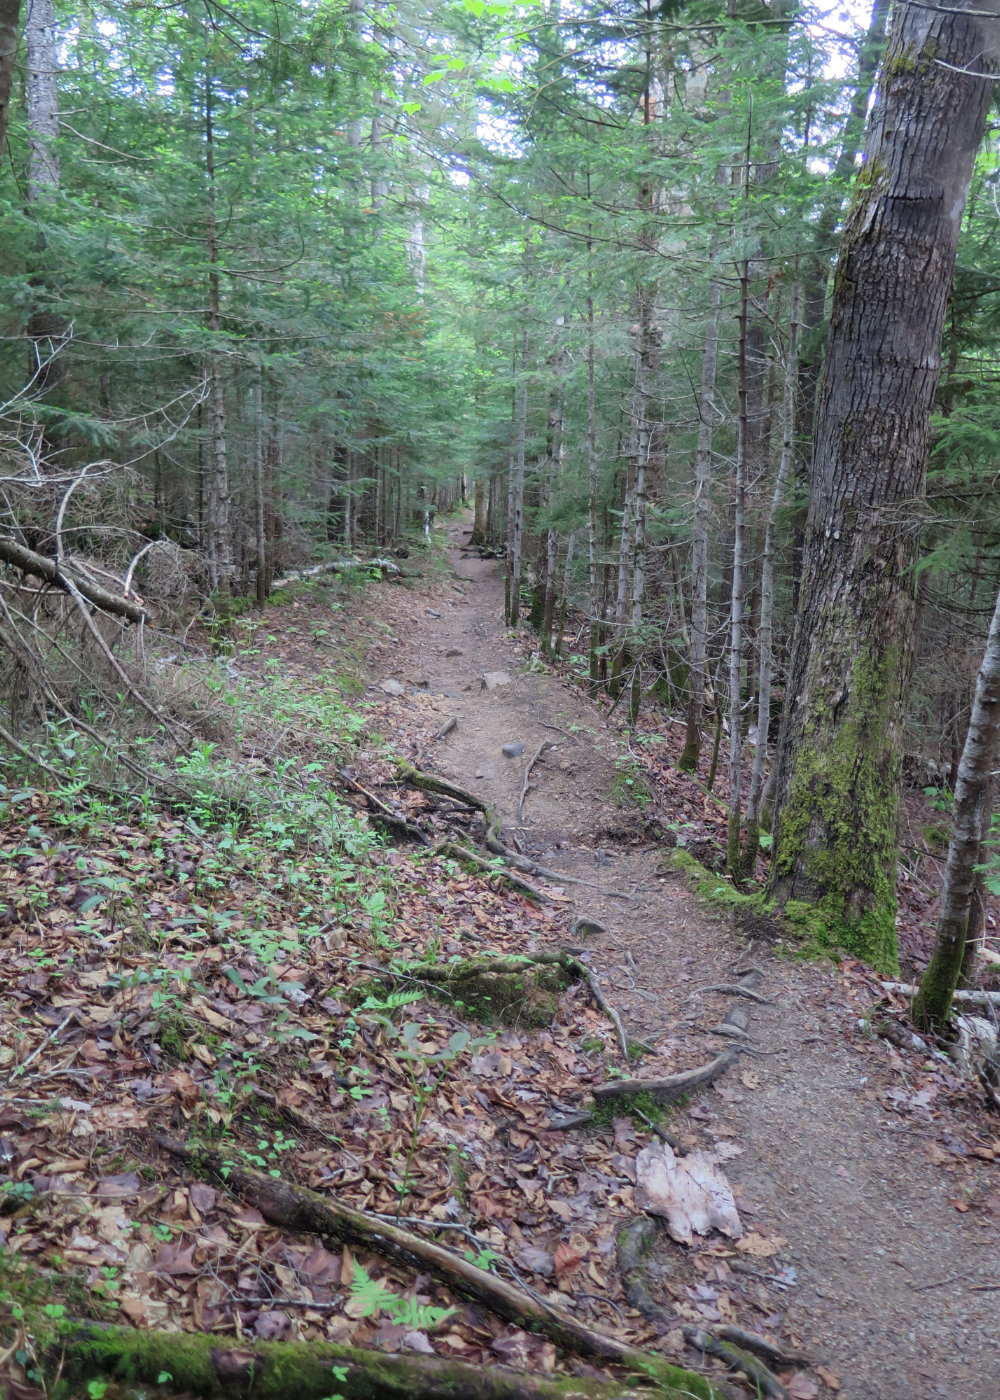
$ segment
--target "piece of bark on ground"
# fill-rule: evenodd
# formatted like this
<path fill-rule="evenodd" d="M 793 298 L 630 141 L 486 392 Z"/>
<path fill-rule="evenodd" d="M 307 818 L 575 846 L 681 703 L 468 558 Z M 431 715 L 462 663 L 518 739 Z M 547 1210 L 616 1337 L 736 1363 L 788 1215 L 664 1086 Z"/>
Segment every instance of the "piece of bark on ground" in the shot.
<path fill-rule="evenodd" d="M 717 1393 L 705 1378 L 673 1366 L 662 1359 L 585 1325 L 579 1320 L 485 1270 L 455 1252 L 340 1201 L 243 1168 L 217 1153 L 192 1148 L 174 1139 L 160 1135 L 156 1143 L 171 1156 L 189 1163 L 200 1176 L 209 1178 L 257 1209 L 269 1221 L 291 1231 L 316 1234 L 355 1246 L 366 1248 L 416 1269 L 426 1271 L 455 1292 L 484 1305 L 497 1315 L 545 1336 L 567 1352 L 605 1364 L 621 1365 L 634 1373 L 652 1376 L 661 1387 L 683 1390 L 686 1385 L 691 1395 L 709 1400 Z"/>

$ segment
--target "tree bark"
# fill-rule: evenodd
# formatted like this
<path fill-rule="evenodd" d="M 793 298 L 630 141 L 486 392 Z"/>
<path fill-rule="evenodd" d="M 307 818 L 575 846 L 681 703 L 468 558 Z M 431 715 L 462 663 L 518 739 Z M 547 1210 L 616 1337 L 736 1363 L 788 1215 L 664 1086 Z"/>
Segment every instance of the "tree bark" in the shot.
<path fill-rule="evenodd" d="M 838 260 L 824 380 L 819 402 L 800 611 L 796 623 L 779 751 L 772 892 L 779 905 L 811 904 L 816 937 L 842 944 L 883 970 L 896 966 L 895 911 L 896 828 L 901 772 L 902 728 L 915 616 L 914 566 L 924 493 L 930 412 L 940 371 L 940 343 L 962 215 L 992 93 L 1000 40 L 1000 0 L 967 0 L 946 10 L 904 5 L 897 11 L 882 70 L 861 173 Z"/>
<path fill-rule="evenodd" d="M 234 567 L 230 520 L 225 394 L 220 350 L 216 344 L 210 353 L 208 411 L 211 445 L 206 495 L 207 557 L 210 589 L 214 592 L 229 589 Z M 209 328 L 216 342 L 220 334 L 221 318 L 218 235 L 216 201 L 212 73 L 206 56 L 205 81 L 205 154 L 208 182 L 207 201 L 207 246 L 209 266 Z"/>
<path fill-rule="evenodd" d="M 766 528 L 761 567 L 761 591 L 759 641 L 759 672 L 756 743 L 747 805 L 745 843 L 741 857 L 740 874 L 743 879 L 752 878 L 760 845 L 760 829 L 770 722 L 771 689 L 773 670 L 773 610 L 775 538 L 778 516 L 791 472 L 794 450 L 799 301 L 799 288 L 797 283 L 793 288 L 782 410 L 782 447 Z"/>
<path fill-rule="evenodd" d="M 526 328 L 522 334 L 521 357 L 520 363 L 521 375 L 518 391 L 516 435 L 512 505 L 509 595 L 509 624 L 512 628 L 518 625 L 520 613 L 520 595 L 522 555 L 527 406 L 527 384 L 526 373 L 528 338 Z"/>
<path fill-rule="evenodd" d="M 469 544 L 477 547 L 484 546 L 487 541 L 486 518 L 486 508 L 488 484 L 488 479 L 479 474 L 474 481 L 474 522 Z"/>
<path fill-rule="evenodd" d="M 708 547 L 711 476 L 720 313 L 720 282 L 713 278 L 709 288 L 709 315 L 705 328 L 695 474 L 691 548 L 692 566 L 691 629 L 687 726 L 685 746 L 678 764 L 683 771 L 697 771 L 702 741 L 707 645 Z"/>
<path fill-rule="evenodd" d="M 58 196 L 60 181 L 58 146 L 59 125 L 57 32 L 53 0 L 26 0 L 25 35 L 27 54 L 26 92 L 28 123 L 28 161 L 27 200 L 29 208 L 44 219 L 44 208 Z M 27 324 L 27 335 L 31 344 L 28 373 L 38 398 L 50 397 L 63 381 L 64 367 L 60 352 L 68 331 L 65 319 L 54 306 L 54 290 L 45 267 L 46 240 L 43 226 L 38 233 L 37 250 L 39 262 L 30 283 L 37 296 Z M 45 455 L 57 445 L 45 432 Z"/>
<path fill-rule="evenodd" d="M 920 1028 L 942 1030 L 947 1022 L 954 992 L 962 971 L 984 823 L 984 808 L 991 795 L 991 778 L 1000 745 L 1000 593 L 998 595 L 981 667 L 978 675 L 969 728 L 960 761 L 954 796 L 953 818 L 933 954 L 913 1006 L 913 1019 Z"/>
<path fill-rule="evenodd" d="M 742 698 L 741 691 L 743 634 L 747 464 L 751 434 L 748 399 L 748 327 L 749 265 L 746 259 L 741 264 L 737 379 L 738 407 L 736 460 L 735 464 L 733 560 L 730 609 L 729 708 L 730 737 L 727 848 L 727 874 L 738 880 L 740 875 L 742 776 Z"/>
<path fill-rule="evenodd" d="M 20 14 L 20 0 L 0 0 L 0 155 L 3 151 L 6 139 L 10 95 L 18 37 L 18 30 Z"/>

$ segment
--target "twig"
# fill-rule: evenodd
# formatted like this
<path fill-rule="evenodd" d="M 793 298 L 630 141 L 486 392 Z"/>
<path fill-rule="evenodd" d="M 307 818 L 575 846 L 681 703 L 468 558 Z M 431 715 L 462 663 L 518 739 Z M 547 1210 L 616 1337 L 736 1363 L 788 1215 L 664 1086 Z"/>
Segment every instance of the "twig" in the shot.
<path fill-rule="evenodd" d="M 638 1107 L 633 1106 L 632 1112 L 643 1121 L 655 1135 L 677 1152 L 681 1151 L 681 1145 L 678 1139 L 657 1124 Z"/>
<path fill-rule="evenodd" d="M 953 1001 L 966 1005 L 1000 1007 L 1000 991 L 956 990 L 953 995 Z M 913 984 L 891 981 L 882 981 L 881 986 L 887 991 L 904 996 L 913 997 L 917 995 L 919 987 Z"/>
<path fill-rule="evenodd" d="M 77 1014 L 76 1007 L 66 1015 L 60 1024 L 45 1037 L 32 1053 L 18 1068 L 21 1074 L 39 1056 L 42 1051 L 52 1040 L 56 1039 L 61 1032 Z"/>
<path fill-rule="evenodd" d="M 958 1281 L 964 1280 L 969 1277 L 971 1270 L 966 1271 L 933 1281 L 921 1284 L 916 1284 L 908 1283 L 911 1290 L 915 1292 L 922 1292 L 936 1289 Z"/>
<path fill-rule="evenodd" d="M 529 789 L 529 782 L 530 774 L 534 766 L 546 749 L 551 746 L 551 741 L 543 741 L 539 746 L 525 768 L 523 783 L 517 806 L 517 821 L 520 825 L 522 820 L 523 804 Z"/>

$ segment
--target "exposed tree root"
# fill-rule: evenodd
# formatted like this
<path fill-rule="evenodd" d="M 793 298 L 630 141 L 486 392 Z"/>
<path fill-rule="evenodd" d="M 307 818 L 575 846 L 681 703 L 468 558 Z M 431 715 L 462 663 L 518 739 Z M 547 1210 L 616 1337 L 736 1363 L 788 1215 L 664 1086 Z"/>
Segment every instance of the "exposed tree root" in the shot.
<path fill-rule="evenodd" d="M 426 847 L 431 845 L 430 839 L 421 828 L 394 813 L 376 796 L 360 784 L 344 769 L 340 769 L 337 774 L 348 789 L 365 798 L 368 805 L 371 820 L 393 832 Z"/>
<path fill-rule="evenodd" d="M 768 1368 L 748 1351 L 697 1327 L 688 1327 L 684 1329 L 684 1335 L 689 1344 L 723 1361 L 733 1370 L 742 1371 L 757 1388 L 758 1395 L 769 1397 L 773 1400 L 791 1400 L 789 1391 Z"/>
<path fill-rule="evenodd" d="M 330 1344 L 249 1342 L 201 1334 L 168 1333 L 82 1324 L 61 1339 L 62 1378 L 76 1385 L 98 1377 L 154 1387 L 165 1373 L 173 1391 L 212 1400 L 222 1396 L 252 1400 L 319 1400 L 343 1392 L 355 1400 L 578 1400 L 670 1400 L 683 1394 L 678 1388 L 657 1389 L 610 1380 L 548 1377 L 521 1373 L 499 1366 L 482 1367 L 441 1357 L 410 1353 L 393 1354 Z M 55 1362 L 59 1351 L 54 1345 L 50 1350 Z"/>
<path fill-rule="evenodd" d="M 434 849 L 437 854 L 466 863 L 478 872 L 491 876 L 498 876 L 512 888 L 540 902 L 549 903 L 553 902 L 552 897 L 525 879 L 519 874 L 509 870 L 497 870 L 489 860 L 474 850 L 455 841 L 448 840 L 438 844 Z"/>
<path fill-rule="evenodd" d="M 735 1050 L 727 1049 L 707 1064 L 667 1078 L 657 1079 L 632 1079 L 618 1080 L 594 1087 L 593 1093 L 595 1101 L 599 1105 L 619 1099 L 625 1099 L 639 1095 L 645 1095 L 658 1105 L 666 1105 L 711 1085 L 734 1065 L 739 1057 Z"/>
<path fill-rule="evenodd" d="M 713 1400 L 718 1393 L 706 1378 L 671 1365 L 654 1354 L 634 1348 L 616 1338 L 587 1327 L 576 1318 L 487 1271 L 445 1247 L 337 1200 L 245 1169 L 217 1153 L 194 1149 L 168 1137 L 157 1137 L 157 1144 L 171 1155 L 189 1163 L 196 1172 L 242 1198 L 273 1223 L 291 1231 L 316 1234 L 377 1252 L 409 1267 L 427 1271 L 453 1291 L 488 1307 L 491 1311 L 523 1328 L 541 1333 L 569 1353 L 651 1377 L 670 1395 L 684 1395 Z"/>
<path fill-rule="evenodd" d="M 656 1223 L 651 1217 L 644 1215 L 635 1218 L 618 1233 L 616 1244 L 617 1262 L 627 1302 L 649 1320 L 666 1327 L 675 1326 L 677 1320 L 674 1314 L 655 1302 L 649 1291 L 646 1275 L 645 1258 L 651 1248 L 657 1232 Z"/>
<path fill-rule="evenodd" d="M 717 1338 L 735 1345 L 758 1356 L 772 1368 L 804 1367 L 812 1364 L 811 1359 L 803 1353 L 776 1345 L 760 1335 L 730 1324 L 721 1324 L 712 1329 Z"/>
<path fill-rule="evenodd" d="M 402 760 L 398 765 L 397 770 L 400 781 L 415 788 L 450 798 L 472 809 L 477 810 L 491 817 L 491 811 L 488 804 L 474 794 L 436 775 L 427 773 Z"/>

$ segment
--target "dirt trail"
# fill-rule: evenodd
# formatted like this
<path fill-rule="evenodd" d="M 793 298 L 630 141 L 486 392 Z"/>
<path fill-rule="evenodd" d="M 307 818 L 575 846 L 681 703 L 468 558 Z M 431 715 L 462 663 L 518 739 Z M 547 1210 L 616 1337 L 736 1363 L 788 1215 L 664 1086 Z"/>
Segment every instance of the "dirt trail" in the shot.
<path fill-rule="evenodd" d="M 725 1165 L 747 1224 L 779 1233 L 789 1242 L 779 1259 L 752 1260 L 762 1327 L 769 1311 L 782 1317 L 816 1359 L 842 1378 L 841 1400 L 998 1400 L 997 1292 L 974 1291 L 974 1285 L 999 1278 L 1000 1210 L 955 1208 L 999 1192 L 1000 1164 L 961 1159 L 944 1166 L 936 1141 L 943 1129 L 918 1103 L 907 1114 L 890 1112 L 883 1101 L 887 1084 L 906 1089 L 903 1062 L 885 1044 L 859 1034 L 860 1004 L 843 970 L 794 964 L 757 945 L 751 951 L 773 1005 L 752 1008 L 751 1030 L 759 1051 L 693 1109 L 710 1137 L 729 1138 L 744 1150 Z M 725 979 L 748 954 L 747 941 L 731 934 L 700 907 L 681 879 L 664 873 L 662 847 L 614 841 L 627 823 L 611 795 L 623 737 L 576 687 L 550 674 L 526 673 L 522 656 L 502 626 L 503 588 L 500 565 L 461 555 L 464 521 L 448 529 L 455 580 L 441 590 L 432 610 L 421 605 L 412 631 L 384 673 L 437 697 L 439 711 L 457 716 L 457 728 L 425 751 L 424 764 L 486 796 L 498 811 L 508 841 L 515 835 L 531 857 L 601 887 L 567 886 L 571 912 L 596 917 L 609 931 L 590 941 L 592 960 L 632 1034 L 660 1041 L 672 1030 L 699 1037 L 707 1060 L 721 1044 L 701 1028 L 718 1021 L 731 1002 L 696 989 Z M 520 825 L 516 818 L 525 764 L 544 740 L 553 744 L 536 766 Z M 481 688 L 481 674 L 504 669 L 512 680 L 493 689 Z M 795 1281 L 782 1292 L 766 1279 L 781 1265 Z M 501 745 L 523 742 L 524 756 L 506 759 Z M 631 892 L 634 900 L 622 903 L 609 892 Z M 983 1140 L 996 1128 L 984 1119 Z"/>

